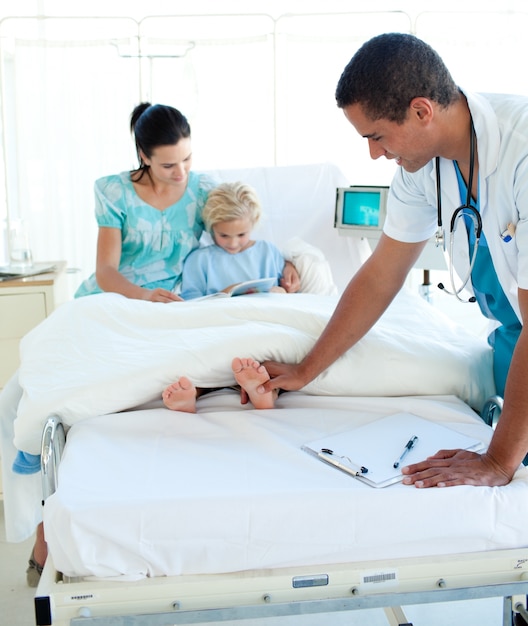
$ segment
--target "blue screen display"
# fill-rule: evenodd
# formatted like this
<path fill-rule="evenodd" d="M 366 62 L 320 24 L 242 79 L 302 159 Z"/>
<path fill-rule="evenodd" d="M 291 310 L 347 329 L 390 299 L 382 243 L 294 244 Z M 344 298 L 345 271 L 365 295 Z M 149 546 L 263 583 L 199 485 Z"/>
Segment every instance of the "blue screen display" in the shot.
<path fill-rule="evenodd" d="M 380 227 L 380 193 L 367 191 L 346 191 L 343 200 L 343 224 L 354 226 L 365 226 Z"/>

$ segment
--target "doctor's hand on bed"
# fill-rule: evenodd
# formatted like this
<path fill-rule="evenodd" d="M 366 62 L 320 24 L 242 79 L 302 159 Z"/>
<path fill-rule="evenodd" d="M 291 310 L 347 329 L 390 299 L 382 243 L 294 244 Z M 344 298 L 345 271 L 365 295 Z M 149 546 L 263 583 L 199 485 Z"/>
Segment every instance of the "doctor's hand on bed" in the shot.
<path fill-rule="evenodd" d="M 458 450 L 441 450 L 424 461 L 401 468 L 404 475 L 403 483 L 420 488 L 435 487 L 446 487 L 460 485 L 489 486 L 499 486 L 508 484 L 513 477 L 507 474 L 494 459 L 486 453 L 482 454 L 460 449 Z"/>

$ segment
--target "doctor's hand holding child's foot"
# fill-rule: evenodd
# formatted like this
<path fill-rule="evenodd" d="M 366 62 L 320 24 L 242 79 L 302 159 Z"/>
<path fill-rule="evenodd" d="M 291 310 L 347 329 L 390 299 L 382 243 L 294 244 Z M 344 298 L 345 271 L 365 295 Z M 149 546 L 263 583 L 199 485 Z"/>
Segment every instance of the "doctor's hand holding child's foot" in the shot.
<path fill-rule="evenodd" d="M 256 409 L 263 409 L 274 408 L 274 403 L 278 394 L 276 390 L 259 394 L 256 389 L 271 378 L 265 367 L 258 362 L 251 358 L 242 358 L 235 357 L 232 362 L 232 369 L 236 382 L 240 385 L 241 391 L 242 403 L 245 404 L 248 398 Z M 183 376 L 163 390 L 162 398 L 166 407 L 172 410 L 192 413 L 196 413 L 196 399 L 207 390 L 197 388 L 187 377 Z"/>
<path fill-rule="evenodd" d="M 242 390 L 246 392 L 251 402 L 256 409 L 263 409 L 274 408 L 274 403 L 278 393 L 276 389 L 265 393 L 258 393 L 257 388 L 270 379 L 270 377 L 265 367 L 251 358 L 245 358 L 241 359 L 237 357 L 232 360 L 232 367 L 235 378 Z"/>

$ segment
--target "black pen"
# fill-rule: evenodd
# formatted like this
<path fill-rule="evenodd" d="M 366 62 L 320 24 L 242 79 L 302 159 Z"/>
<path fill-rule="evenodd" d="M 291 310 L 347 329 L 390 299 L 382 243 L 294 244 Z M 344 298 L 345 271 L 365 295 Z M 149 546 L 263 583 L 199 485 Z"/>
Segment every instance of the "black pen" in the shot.
<path fill-rule="evenodd" d="M 398 468 L 401 462 L 408 453 L 414 446 L 418 438 L 417 436 L 413 436 L 407 443 L 401 455 L 398 460 L 394 462 L 393 466 L 394 468 Z"/>

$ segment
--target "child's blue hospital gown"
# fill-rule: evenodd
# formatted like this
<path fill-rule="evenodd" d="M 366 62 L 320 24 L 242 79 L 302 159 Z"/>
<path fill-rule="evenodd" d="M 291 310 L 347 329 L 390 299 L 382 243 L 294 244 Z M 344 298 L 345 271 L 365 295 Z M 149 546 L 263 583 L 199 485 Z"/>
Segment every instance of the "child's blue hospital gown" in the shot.
<path fill-rule="evenodd" d="M 209 191 L 217 184 L 208 176 L 190 171 L 186 191 L 178 202 L 162 211 L 156 209 L 145 202 L 138 196 L 130 179 L 130 171 L 97 179 L 95 184 L 96 218 L 99 227 L 109 227 L 122 230 L 122 248 L 119 272 L 133 284 L 149 289 L 162 288 L 173 291 L 179 286 L 184 261 L 188 254 L 197 247 L 204 228 L 201 216 Z M 74 297 L 101 293 L 94 274 L 81 284 Z"/>
<path fill-rule="evenodd" d="M 285 261 L 283 256 L 276 246 L 265 240 L 257 240 L 252 246 L 236 254 L 230 254 L 217 245 L 212 245 L 196 250 L 189 255 L 185 262 L 183 270 L 181 297 L 186 300 L 218 292 L 233 284 L 249 280 L 272 277 L 276 278 L 276 285 L 281 277 Z"/>

